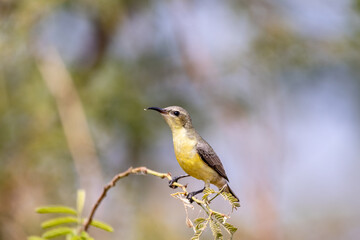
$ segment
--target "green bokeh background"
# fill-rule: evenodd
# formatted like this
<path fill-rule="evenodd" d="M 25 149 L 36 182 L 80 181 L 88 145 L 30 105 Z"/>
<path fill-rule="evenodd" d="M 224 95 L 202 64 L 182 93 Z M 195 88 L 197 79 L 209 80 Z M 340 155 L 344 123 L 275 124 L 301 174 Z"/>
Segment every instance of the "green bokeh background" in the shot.
<path fill-rule="evenodd" d="M 89 210 L 105 184 L 116 174 L 131 167 L 144 166 L 157 171 L 183 174 L 173 155 L 170 131 L 158 114 L 143 111 L 145 107 L 179 105 L 190 111 L 196 129 L 209 141 L 224 163 L 232 187 L 240 198 L 242 207 L 228 220 L 239 228 L 233 239 L 358 239 L 360 215 L 359 202 L 359 150 L 360 42 L 359 1 L 297 1 L 254 0 L 224 1 L 139 1 L 87 1 L 2 0 L 0 6 L 0 239 L 25 239 L 28 235 L 41 234 L 40 223 L 45 218 L 34 213 L 34 207 L 51 204 L 75 205 L 76 190 L 84 187 L 88 195 L 85 210 Z M 175 191 L 168 188 L 166 182 L 149 176 L 131 176 L 118 183 L 100 207 L 97 217 L 113 226 L 116 231 L 112 234 L 94 230 L 90 232 L 98 239 L 189 239 L 193 232 L 185 226 L 185 214 L 182 204 L 168 194 Z M 75 97 L 64 87 L 55 90 L 64 97 L 53 95 L 48 83 L 52 81 L 63 84 L 63 73 L 67 74 Z M 219 200 L 214 205 L 220 212 L 230 212 L 228 204 Z M 85 117 L 83 131 L 78 131 L 77 125 L 78 114 Z M 195 180 L 185 180 L 193 190 L 203 185 Z M 196 208 L 189 215 L 196 217 L 202 214 Z M 44 76 L 43 68 L 53 68 L 49 75 Z M 64 130 L 66 123 L 73 129 L 67 134 Z M 208 231 L 203 239 L 210 239 L 212 234 Z M 61 107 L 66 113 L 61 117 Z"/>

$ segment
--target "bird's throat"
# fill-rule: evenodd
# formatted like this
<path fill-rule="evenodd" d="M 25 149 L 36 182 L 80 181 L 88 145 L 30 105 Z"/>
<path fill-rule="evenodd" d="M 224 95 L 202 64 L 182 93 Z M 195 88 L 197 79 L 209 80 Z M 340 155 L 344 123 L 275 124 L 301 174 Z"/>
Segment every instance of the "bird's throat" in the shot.
<path fill-rule="evenodd" d="M 197 143 L 195 138 L 188 129 L 182 128 L 178 128 L 180 129 L 172 129 L 174 148 L 176 156 L 184 155 L 192 155 L 196 150 L 196 143 Z"/>

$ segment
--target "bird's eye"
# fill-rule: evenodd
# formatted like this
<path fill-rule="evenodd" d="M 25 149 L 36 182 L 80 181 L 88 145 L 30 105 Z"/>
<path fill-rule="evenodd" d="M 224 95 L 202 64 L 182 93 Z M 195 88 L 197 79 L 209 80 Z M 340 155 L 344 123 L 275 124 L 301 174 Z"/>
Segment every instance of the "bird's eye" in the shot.
<path fill-rule="evenodd" d="M 176 116 L 179 116 L 180 114 L 180 112 L 179 111 L 175 111 L 172 113 Z"/>

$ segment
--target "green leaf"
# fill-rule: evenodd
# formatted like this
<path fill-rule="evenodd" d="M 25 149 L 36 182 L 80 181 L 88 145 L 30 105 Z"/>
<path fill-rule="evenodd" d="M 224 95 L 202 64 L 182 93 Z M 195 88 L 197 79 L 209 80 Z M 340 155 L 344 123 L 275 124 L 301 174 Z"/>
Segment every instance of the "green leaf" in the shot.
<path fill-rule="evenodd" d="M 199 240 L 201 235 L 202 235 L 203 231 L 204 233 L 205 228 L 202 229 L 197 231 L 196 232 L 192 238 L 190 239 L 193 240 Z"/>
<path fill-rule="evenodd" d="M 222 232 L 221 231 L 220 224 L 212 220 L 210 220 L 210 227 L 214 237 L 217 240 L 222 240 L 223 238 Z"/>
<path fill-rule="evenodd" d="M 200 223 L 201 223 L 207 220 L 208 219 L 202 218 L 198 218 L 194 220 L 194 224 L 197 225 Z"/>
<path fill-rule="evenodd" d="M 56 237 L 64 235 L 73 234 L 74 229 L 67 227 L 60 227 L 48 231 L 43 234 L 42 237 L 47 239 Z"/>
<path fill-rule="evenodd" d="M 95 240 L 91 237 L 90 236 L 87 232 L 83 231 L 82 231 L 80 235 L 81 238 L 79 239 L 84 240 Z"/>
<path fill-rule="evenodd" d="M 232 236 L 237 230 L 237 228 L 232 225 L 228 223 L 224 223 L 223 225 L 231 234 Z"/>
<path fill-rule="evenodd" d="M 73 236 L 68 240 L 95 240 L 89 236 Z"/>
<path fill-rule="evenodd" d="M 197 223 L 195 227 L 195 233 L 193 237 L 192 236 L 191 240 L 199 240 L 200 237 L 206 228 L 206 227 L 208 223 L 209 219 L 199 218 L 194 221 L 195 223 L 197 220 Z"/>
<path fill-rule="evenodd" d="M 216 220 L 223 224 L 225 221 L 225 217 L 224 219 L 225 215 L 214 211 L 213 210 L 212 214 L 215 218 Z"/>
<path fill-rule="evenodd" d="M 72 236 L 71 235 L 67 235 L 66 238 L 66 240 L 81 240 L 81 237 L 76 235 Z"/>
<path fill-rule="evenodd" d="M 229 201 L 233 208 L 238 209 L 236 208 L 240 207 L 240 204 L 236 198 L 231 194 L 227 192 L 221 192 L 222 197 L 226 200 Z"/>
<path fill-rule="evenodd" d="M 239 207 L 240 207 L 240 203 L 238 202 L 233 202 L 232 204 L 235 209 Z"/>
<path fill-rule="evenodd" d="M 43 238 L 36 236 L 31 236 L 26 239 L 28 240 L 45 240 Z"/>
<path fill-rule="evenodd" d="M 203 192 L 204 195 L 203 195 L 202 199 L 205 200 L 206 200 L 209 195 L 216 193 L 217 192 L 210 188 L 205 188 Z"/>
<path fill-rule="evenodd" d="M 204 227 L 207 225 L 203 223 L 199 223 L 199 224 L 195 226 L 195 229 L 196 231 L 204 229 Z"/>
<path fill-rule="evenodd" d="M 36 212 L 39 213 L 43 214 L 48 213 L 59 213 L 68 214 L 77 215 L 77 213 L 75 209 L 69 207 L 63 206 L 44 206 L 36 209 Z"/>
<path fill-rule="evenodd" d="M 80 188 L 77 192 L 77 211 L 78 215 L 81 215 L 82 212 L 84 207 L 85 199 L 86 195 L 85 190 L 81 189 Z"/>
<path fill-rule="evenodd" d="M 109 232 L 113 232 L 114 231 L 112 227 L 109 225 L 103 222 L 95 220 L 91 220 L 93 221 L 89 224 L 91 225 L 98 228 L 102 229 Z"/>
<path fill-rule="evenodd" d="M 78 221 L 78 219 L 73 217 L 61 217 L 57 218 L 51 219 L 42 223 L 41 226 L 43 228 L 47 228 L 63 224 L 72 223 L 77 223 Z"/>

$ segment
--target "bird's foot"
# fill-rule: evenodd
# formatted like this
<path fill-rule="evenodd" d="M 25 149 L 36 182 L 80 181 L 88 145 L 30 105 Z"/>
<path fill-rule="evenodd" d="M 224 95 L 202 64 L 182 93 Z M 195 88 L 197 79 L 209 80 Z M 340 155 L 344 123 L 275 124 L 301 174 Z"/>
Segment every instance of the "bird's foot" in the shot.
<path fill-rule="evenodd" d="M 173 179 L 169 181 L 169 187 L 173 189 L 175 189 L 179 186 L 172 185 L 176 182 L 177 182 L 177 179 Z"/>
<path fill-rule="evenodd" d="M 205 186 L 203 189 L 196 191 L 188 193 L 186 197 L 189 201 L 191 203 L 193 203 L 194 200 L 191 198 L 198 194 L 203 192 L 205 190 Z"/>
<path fill-rule="evenodd" d="M 194 194 L 194 192 L 191 192 L 187 194 L 189 195 L 186 196 L 187 201 L 188 199 L 190 203 L 193 203 L 194 200 L 191 198 L 197 194 Z"/>
<path fill-rule="evenodd" d="M 179 186 L 172 185 L 175 183 L 180 179 L 183 178 L 191 176 L 189 175 L 180 175 L 182 176 L 175 177 L 171 180 L 169 182 L 169 187 L 175 189 Z"/>

